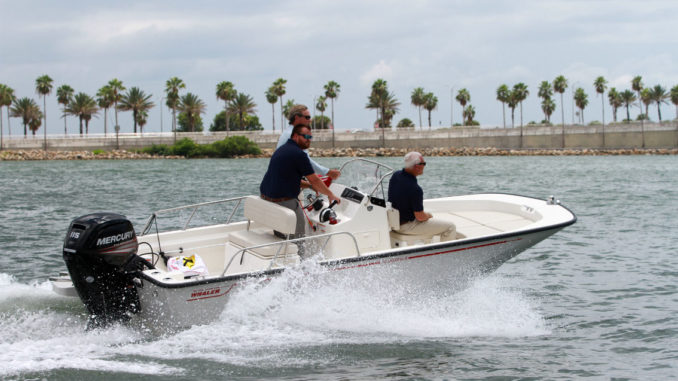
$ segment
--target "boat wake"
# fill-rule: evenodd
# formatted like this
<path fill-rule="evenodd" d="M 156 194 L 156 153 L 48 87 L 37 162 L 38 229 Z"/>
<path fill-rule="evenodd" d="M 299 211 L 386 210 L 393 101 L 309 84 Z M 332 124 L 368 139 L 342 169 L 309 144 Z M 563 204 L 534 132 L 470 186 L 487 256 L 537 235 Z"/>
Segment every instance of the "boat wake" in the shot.
<path fill-rule="evenodd" d="M 518 337 L 550 334 L 550 330 L 536 308 L 537 303 L 509 285 L 510 280 L 495 275 L 473 282 L 467 290 L 446 295 L 425 293 L 405 283 L 386 282 L 384 274 L 356 277 L 325 269 L 312 261 L 307 261 L 276 278 L 239 285 L 218 321 L 208 325 L 195 326 L 186 330 L 158 335 L 137 329 L 116 325 L 105 329 L 86 331 L 87 315 L 79 300 L 52 294 L 48 282 L 24 284 L 5 274 L 0 274 L 0 377 L 37 375 L 58 369 L 169 375 L 192 374 L 198 364 L 222 364 L 211 368 L 235 367 L 320 366 L 336 361 L 343 346 L 366 345 L 388 345 L 422 341 L 446 341 L 470 337 Z"/>

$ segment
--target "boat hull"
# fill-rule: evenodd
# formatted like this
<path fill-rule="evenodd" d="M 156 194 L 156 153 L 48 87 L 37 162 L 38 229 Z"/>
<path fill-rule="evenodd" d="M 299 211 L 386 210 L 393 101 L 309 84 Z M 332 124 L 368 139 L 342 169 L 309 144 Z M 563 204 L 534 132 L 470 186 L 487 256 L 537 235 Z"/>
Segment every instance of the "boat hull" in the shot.
<path fill-rule="evenodd" d="M 321 261 L 320 265 L 325 268 L 324 277 L 348 277 L 359 285 L 361 281 L 369 282 L 378 279 L 382 288 L 417 288 L 431 293 L 450 294 L 467 287 L 473 280 L 492 272 L 515 256 L 561 229 L 562 226 L 519 234 L 490 237 L 480 240 L 469 240 L 453 241 L 388 251 L 372 255 L 335 261 Z M 143 322 L 150 322 L 146 326 L 161 331 L 181 329 L 192 326 L 206 324 L 218 320 L 233 293 L 243 284 L 252 281 L 259 281 L 283 274 L 284 268 L 252 274 L 206 279 L 180 285 L 164 284 L 149 276 L 142 276 L 138 291 L 141 309 L 135 318 Z"/>

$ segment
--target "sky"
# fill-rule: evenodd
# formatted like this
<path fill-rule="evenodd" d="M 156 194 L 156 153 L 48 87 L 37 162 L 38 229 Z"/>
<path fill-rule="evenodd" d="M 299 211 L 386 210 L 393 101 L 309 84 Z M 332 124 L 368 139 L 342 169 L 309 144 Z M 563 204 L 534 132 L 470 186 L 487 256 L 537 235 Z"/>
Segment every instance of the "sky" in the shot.
<path fill-rule="evenodd" d="M 589 104 L 584 113 L 584 121 L 601 120 L 601 99 L 592 85 L 596 77 L 603 76 L 618 90 L 630 89 L 633 76 L 641 75 L 645 86 L 661 85 L 668 90 L 678 84 L 678 34 L 675 29 L 678 1 L 578 0 L 464 1 L 427 0 L 202 1 L 0 1 L 0 82 L 14 88 L 16 97 L 33 97 L 42 109 L 43 101 L 35 91 L 35 79 L 47 73 L 54 81 L 54 92 L 46 98 L 47 134 L 63 134 L 64 124 L 61 108 L 56 99 L 56 87 L 66 84 L 92 96 L 112 78 L 120 79 L 127 88 L 135 86 L 152 95 L 155 105 L 162 105 L 166 80 L 176 75 L 186 83 L 186 91 L 196 94 L 208 105 L 203 118 L 205 130 L 225 104 L 214 96 L 217 82 L 232 81 L 238 91 L 252 96 L 257 106 L 257 114 L 266 131 L 272 130 L 272 107 L 263 94 L 277 78 L 287 79 L 287 90 L 282 100 L 312 105 L 314 98 L 324 93 L 323 86 L 332 79 L 341 85 L 334 107 L 336 129 L 372 129 L 376 113 L 365 108 L 373 81 L 383 78 L 401 104 L 393 123 L 407 117 L 419 125 L 417 111 L 409 96 L 417 86 L 438 96 L 438 106 L 431 117 L 433 127 L 445 127 L 461 121 L 461 106 L 451 98 L 462 87 L 470 92 L 477 119 L 484 128 L 503 125 L 502 106 L 496 99 L 497 86 L 525 82 L 530 93 L 523 105 L 523 122 L 544 120 L 537 92 L 539 84 L 564 74 L 571 86 L 565 94 L 565 122 L 573 121 L 571 88 L 582 87 L 589 96 Z M 171 117 L 166 106 L 151 109 L 145 131 L 170 131 Z M 119 112 L 121 132 L 132 132 L 132 112 Z M 90 123 L 90 133 L 103 133 L 103 112 Z M 664 120 L 676 117 L 673 104 L 661 106 Z M 559 124 L 561 118 L 560 98 L 555 96 L 557 108 L 551 120 Z M 12 134 L 22 129 L 20 119 L 12 118 Z M 77 119 L 68 117 L 69 133 L 76 132 Z M 275 128 L 280 129 L 280 109 L 275 104 Z M 605 98 L 605 121 L 613 119 Z M 651 106 L 649 116 L 657 121 L 656 106 Z M 3 125 L 7 134 L 6 109 L 3 109 Z M 521 119 L 516 109 L 516 125 Z M 114 118 L 109 112 L 109 128 Z M 424 109 L 423 124 L 428 126 Z M 332 111 L 329 101 L 326 116 Z"/>

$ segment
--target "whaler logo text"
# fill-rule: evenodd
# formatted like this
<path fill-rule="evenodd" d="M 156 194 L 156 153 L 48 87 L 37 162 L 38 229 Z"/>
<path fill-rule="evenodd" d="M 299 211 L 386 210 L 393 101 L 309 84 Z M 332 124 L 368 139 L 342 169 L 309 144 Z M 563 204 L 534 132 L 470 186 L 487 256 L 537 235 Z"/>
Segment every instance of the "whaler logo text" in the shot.
<path fill-rule="evenodd" d="M 127 231 L 129 232 L 121 233 L 119 234 L 98 239 L 96 245 L 99 246 L 115 243 L 126 240 L 130 239 L 134 235 L 134 231 Z"/>

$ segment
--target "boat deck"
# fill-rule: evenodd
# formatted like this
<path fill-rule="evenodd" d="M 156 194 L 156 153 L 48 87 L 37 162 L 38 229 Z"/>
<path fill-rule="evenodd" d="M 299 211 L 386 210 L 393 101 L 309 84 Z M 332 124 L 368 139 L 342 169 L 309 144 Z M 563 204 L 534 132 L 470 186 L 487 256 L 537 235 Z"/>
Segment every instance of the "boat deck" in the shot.
<path fill-rule="evenodd" d="M 457 230 L 457 239 L 474 237 L 500 233 L 521 228 L 533 223 L 532 220 L 516 214 L 500 212 L 480 210 L 474 211 L 442 212 L 436 212 L 432 213 L 434 217 L 454 223 Z"/>

